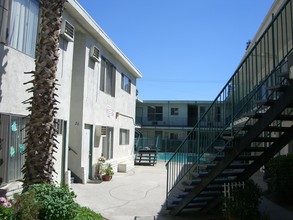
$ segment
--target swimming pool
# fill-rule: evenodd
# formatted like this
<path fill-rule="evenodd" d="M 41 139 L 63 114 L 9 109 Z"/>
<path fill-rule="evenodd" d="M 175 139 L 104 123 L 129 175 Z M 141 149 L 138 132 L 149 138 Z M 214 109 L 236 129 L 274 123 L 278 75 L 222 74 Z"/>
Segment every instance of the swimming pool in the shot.
<path fill-rule="evenodd" d="M 194 157 L 197 155 L 193 154 L 188 154 L 190 155 L 182 154 L 178 154 L 177 157 L 177 162 L 190 162 L 194 161 Z M 171 157 L 172 157 L 174 153 L 170 152 L 159 152 L 157 155 L 157 160 L 161 161 L 165 161 L 165 162 L 169 161 Z M 205 162 L 206 160 L 203 156 L 200 160 L 201 162 Z"/>

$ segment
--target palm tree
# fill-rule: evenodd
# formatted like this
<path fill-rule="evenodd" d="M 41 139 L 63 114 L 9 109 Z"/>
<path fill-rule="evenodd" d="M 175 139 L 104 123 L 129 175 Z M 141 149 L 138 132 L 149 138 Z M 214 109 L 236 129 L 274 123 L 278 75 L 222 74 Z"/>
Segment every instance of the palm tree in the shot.
<path fill-rule="evenodd" d="M 56 97 L 56 75 L 58 58 L 59 40 L 59 35 L 61 27 L 61 18 L 64 8 L 65 0 L 56 0 L 52 1 L 44 0 L 40 0 L 41 12 L 41 17 L 37 42 L 36 49 L 35 71 L 29 72 L 33 74 L 33 80 L 26 83 L 32 83 L 32 87 L 26 91 L 34 93 L 32 97 L 24 102 L 29 104 L 29 120 L 26 126 L 26 138 L 25 142 L 26 146 L 26 151 L 25 162 L 22 171 L 24 175 L 24 188 L 32 184 L 41 183 L 53 183 L 54 163 L 55 159 L 53 155 L 57 148 L 56 139 L 56 129 L 54 125 L 54 120 L 58 109 L 56 106 L 57 102 Z"/>

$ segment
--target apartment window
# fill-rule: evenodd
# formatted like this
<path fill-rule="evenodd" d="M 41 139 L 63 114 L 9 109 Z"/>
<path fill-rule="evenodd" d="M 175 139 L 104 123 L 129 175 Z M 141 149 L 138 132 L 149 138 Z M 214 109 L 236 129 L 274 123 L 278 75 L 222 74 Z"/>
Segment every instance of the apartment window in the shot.
<path fill-rule="evenodd" d="M 215 111 L 216 109 L 215 116 L 215 120 L 216 122 L 220 122 L 221 120 L 221 108 L 220 107 L 216 107 Z"/>
<path fill-rule="evenodd" d="M 56 134 L 61 135 L 63 134 L 63 131 L 64 127 L 63 129 L 64 121 L 61 119 L 55 119 L 54 121 L 54 125 L 56 129 Z"/>
<path fill-rule="evenodd" d="M 178 140 L 178 134 L 176 133 L 170 133 L 170 139 L 174 140 Z"/>
<path fill-rule="evenodd" d="M 115 77 L 116 69 L 114 65 L 106 59 L 107 58 L 102 57 L 101 65 L 100 84 L 100 90 L 114 97 L 115 95 Z"/>
<path fill-rule="evenodd" d="M 35 53 L 37 33 L 39 21 L 39 1 L 35 0 L 12 0 L 11 9 L 11 14 L 9 28 L 8 41 L 8 45 L 26 54 L 34 57 Z"/>
<path fill-rule="evenodd" d="M 131 92 L 131 81 L 126 75 L 122 74 L 121 73 L 122 78 L 121 79 L 121 87 L 122 89 L 130 94 Z"/>
<path fill-rule="evenodd" d="M 8 21 L 8 17 L 9 7 L 10 3 L 9 0 L 0 0 L 0 42 L 6 43 L 6 36 Z"/>
<path fill-rule="evenodd" d="M 122 145 L 128 145 L 129 143 L 129 130 L 125 129 L 120 129 L 120 137 L 119 144 Z"/>
<path fill-rule="evenodd" d="M 175 116 L 179 115 L 179 109 L 177 108 L 171 108 L 171 115 Z"/>
<path fill-rule="evenodd" d="M 163 110 L 162 106 L 148 106 L 148 121 L 162 121 L 163 119 Z"/>

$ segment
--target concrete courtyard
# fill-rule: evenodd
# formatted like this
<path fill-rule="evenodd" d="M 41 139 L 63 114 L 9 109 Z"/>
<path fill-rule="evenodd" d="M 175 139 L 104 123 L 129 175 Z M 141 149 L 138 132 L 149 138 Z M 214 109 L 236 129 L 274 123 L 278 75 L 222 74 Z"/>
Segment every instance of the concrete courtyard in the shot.
<path fill-rule="evenodd" d="M 159 162 L 154 166 L 135 166 L 135 168 L 127 173 L 115 173 L 112 180 L 108 182 L 98 180 L 94 180 L 86 184 L 72 184 L 72 189 L 77 195 L 77 202 L 82 206 L 88 207 L 110 220 L 187 220 L 196 219 L 201 220 L 222 219 L 222 217 L 213 215 L 207 216 L 196 216 L 190 213 L 183 213 L 178 216 L 170 216 L 162 209 L 166 196 L 166 172 L 165 163 Z M 270 220 L 278 219 L 287 220 L 293 219 L 293 213 L 277 205 L 264 198 L 260 207 L 260 211 L 270 215 Z M 258 174 L 254 176 L 254 180 L 263 188 L 265 187 L 259 172 Z"/>

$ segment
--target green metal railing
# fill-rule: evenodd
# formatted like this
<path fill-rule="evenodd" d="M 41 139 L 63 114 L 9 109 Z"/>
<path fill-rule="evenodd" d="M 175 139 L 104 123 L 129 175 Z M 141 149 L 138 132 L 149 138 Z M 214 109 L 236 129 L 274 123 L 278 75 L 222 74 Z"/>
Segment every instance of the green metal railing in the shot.
<path fill-rule="evenodd" d="M 256 120 L 246 116 L 253 112 L 264 112 L 268 108 L 257 104 L 256 100 L 266 99 L 278 99 L 278 93 L 268 90 L 269 87 L 281 83 L 286 83 L 286 81 L 281 81 L 277 74 L 281 72 L 288 71 L 287 62 L 287 57 L 292 51 L 293 25 L 293 9 L 291 0 L 288 0 L 277 15 L 272 15 L 272 20 L 265 31 L 255 43 L 252 48 L 247 54 L 233 75 L 221 91 L 209 108 L 196 124 L 193 129 L 177 149 L 172 157 L 166 164 L 167 172 L 167 196 L 176 185 L 190 172 L 201 170 L 202 165 L 210 155 L 219 154 L 213 146 L 232 146 L 233 142 L 224 141 L 223 135 L 235 136 L 236 135 L 242 135 L 246 132 L 236 128 L 241 124 L 254 124 Z M 202 122 L 207 122 L 207 126 L 201 127 Z"/>

